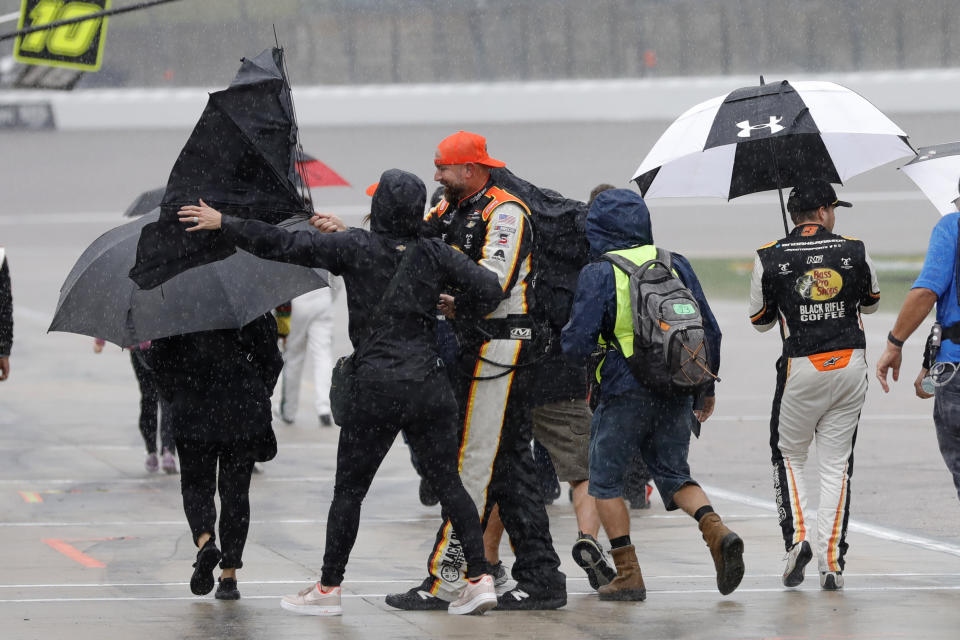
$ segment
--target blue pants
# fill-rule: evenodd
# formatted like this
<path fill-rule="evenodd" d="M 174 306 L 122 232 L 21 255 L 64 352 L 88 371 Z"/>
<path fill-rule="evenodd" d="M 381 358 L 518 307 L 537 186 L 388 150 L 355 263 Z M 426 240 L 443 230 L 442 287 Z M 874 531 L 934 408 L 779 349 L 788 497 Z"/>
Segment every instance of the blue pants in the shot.
<path fill-rule="evenodd" d="M 638 451 L 650 472 L 667 510 L 677 509 L 672 496 L 684 486 L 697 483 L 691 478 L 687 459 L 689 448 L 691 422 L 693 418 L 691 397 L 663 397 L 641 388 L 623 394 L 602 398 L 592 418 L 590 444 L 590 495 L 600 499 L 622 497 L 625 472 Z"/>

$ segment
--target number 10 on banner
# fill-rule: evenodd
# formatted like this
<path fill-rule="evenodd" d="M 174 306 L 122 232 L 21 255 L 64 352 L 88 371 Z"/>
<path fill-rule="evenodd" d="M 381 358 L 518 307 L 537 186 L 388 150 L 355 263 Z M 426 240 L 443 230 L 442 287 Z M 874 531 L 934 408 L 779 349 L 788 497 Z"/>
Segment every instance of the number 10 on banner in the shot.
<path fill-rule="evenodd" d="M 14 58 L 19 62 L 95 71 L 100 68 L 107 25 L 107 18 L 96 18 L 75 23 L 51 29 L 37 31 L 16 39 Z M 109 9 L 110 0 L 22 0 L 19 28 L 37 27 L 64 20 L 79 18 Z"/>

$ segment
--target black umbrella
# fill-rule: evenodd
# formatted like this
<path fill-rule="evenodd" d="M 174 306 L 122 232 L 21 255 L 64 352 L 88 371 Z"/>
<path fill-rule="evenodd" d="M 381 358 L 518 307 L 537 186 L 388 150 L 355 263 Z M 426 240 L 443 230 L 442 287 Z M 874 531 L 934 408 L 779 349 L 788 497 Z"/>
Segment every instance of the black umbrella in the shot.
<path fill-rule="evenodd" d="M 139 195 L 135 201 L 128 206 L 124 213 L 124 217 L 138 217 L 151 212 L 160 207 L 163 199 L 166 188 L 164 186 L 144 192 Z"/>
<path fill-rule="evenodd" d="M 633 176 L 645 198 L 715 196 L 731 199 L 746 194 L 793 186 L 806 179 L 816 178 L 835 183 L 899 158 L 915 154 L 904 132 L 865 98 L 846 88 L 830 82 L 811 81 L 764 84 L 742 88 L 694 106 L 673 122 L 650 151 Z M 781 208 L 786 229 L 786 214 L 781 194 Z"/>
<path fill-rule="evenodd" d="M 235 251 L 219 234 L 187 234 L 175 214 L 183 204 L 197 204 L 200 198 L 222 212 L 245 218 L 256 218 L 274 223 L 308 211 L 304 198 L 304 181 L 296 169 L 299 148 L 292 100 L 283 68 L 282 50 L 273 48 L 252 59 L 244 59 L 240 70 L 228 89 L 210 94 L 208 103 L 172 169 L 161 205 L 161 214 L 157 223 L 144 227 L 130 277 L 143 288 L 152 288 L 189 268 L 224 258 Z"/>
<path fill-rule="evenodd" d="M 156 338 L 213 329 L 238 328 L 293 297 L 327 285 L 326 271 L 260 259 L 240 249 L 226 259 L 191 269 L 150 290 L 139 289 L 127 275 L 135 258 L 138 239 L 143 228 L 156 222 L 160 213 L 155 211 L 138 219 L 108 231 L 92 243 L 79 258 L 63 284 L 55 314 L 48 331 L 62 331 L 102 338 L 120 346 L 128 346 Z M 291 230 L 313 228 L 304 220 L 292 226 Z"/>

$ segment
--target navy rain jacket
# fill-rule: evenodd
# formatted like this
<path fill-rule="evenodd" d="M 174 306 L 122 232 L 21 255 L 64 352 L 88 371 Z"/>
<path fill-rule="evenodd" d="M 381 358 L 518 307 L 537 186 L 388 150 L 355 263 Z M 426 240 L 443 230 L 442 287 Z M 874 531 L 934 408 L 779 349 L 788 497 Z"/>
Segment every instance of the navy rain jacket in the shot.
<path fill-rule="evenodd" d="M 615 324 L 617 304 L 615 278 L 612 263 L 599 261 L 587 265 L 581 270 L 570 319 L 562 331 L 561 342 L 564 355 L 571 363 L 583 365 L 594 350 L 602 334 L 610 344 Z M 606 252 L 653 244 L 649 210 L 640 195 L 627 189 L 612 189 L 599 194 L 590 208 L 586 222 L 586 233 L 593 259 L 598 259 Z M 719 368 L 721 332 L 691 265 L 682 255 L 673 252 L 673 268 L 684 285 L 689 288 L 700 306 L 707 338 L 708 356 L 715 375 Z M 623 356 L 613 348 L 609 348 L 601 369 L 601 398 L 622 394 L 641 387 Z M 708 387 L 707 395 L 714 395 L 713 384 Z"/>

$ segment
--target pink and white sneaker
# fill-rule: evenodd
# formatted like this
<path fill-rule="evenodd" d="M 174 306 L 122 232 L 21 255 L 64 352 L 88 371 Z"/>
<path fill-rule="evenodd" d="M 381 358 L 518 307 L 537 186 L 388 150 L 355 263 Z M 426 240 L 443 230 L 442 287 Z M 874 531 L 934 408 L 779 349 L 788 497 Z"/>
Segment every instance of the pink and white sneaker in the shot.
<path fill-rule="evenodd" d="M 297 594 L 284 596 L 281 601 L 281 607 L 286 610 L 303 615 L 330 616 L 337 616 L 342 615 L 341 598 L 341 586 L 332 587 L 329 591 L 322 591 L 318 582 L 304 589 Z"/>
<path fill-rule="evenodd" d="M 468 580 L 458 599 L 449 604 L 447 612 L 453 615 L 479 615 L 497 606 L 498 601 L 494 581 L 491 575 L 485 574 L 473 581 Z"/>

